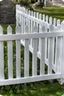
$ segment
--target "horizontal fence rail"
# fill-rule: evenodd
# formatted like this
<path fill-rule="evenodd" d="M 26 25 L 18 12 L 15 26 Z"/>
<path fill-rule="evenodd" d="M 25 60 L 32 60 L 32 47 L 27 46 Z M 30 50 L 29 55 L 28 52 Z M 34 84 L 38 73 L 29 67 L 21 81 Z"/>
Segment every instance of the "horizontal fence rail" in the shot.
<path fill-rule="evenodd" d="M 0 37 L 0 41 L 4 41 L 13 40 L 26 39 L 36 38 L 34 39 L 39 38 L 52 37 L 50 38 L 54 37 L 58 37 L 56 36 L 61 37 L 63 37 L 64 36 L 64 32 L 61 32 L 57 33 L 59 32 L 55 32 L 53 33 L 38 33 L 26 34 L 16 35 L 18 34 L 6 35 L 1 35 Z"/>

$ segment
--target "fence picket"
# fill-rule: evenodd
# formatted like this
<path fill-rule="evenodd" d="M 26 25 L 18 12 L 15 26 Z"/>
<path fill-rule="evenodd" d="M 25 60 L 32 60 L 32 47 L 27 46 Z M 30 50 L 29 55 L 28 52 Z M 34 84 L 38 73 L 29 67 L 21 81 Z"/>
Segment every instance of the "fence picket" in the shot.
<path fill-rule="evenodd" d="M 20 51 L 21 53 L 20 48 L 20 40 L 16 40 L 16 77 L 19 78 L 20 78 L 21 74 L 20 68 L 21 70 L 20 62 L 21 64 L 20 59 Z M 16 28 L 16 34 L 20 34 L 20 27 L 18 25 Z"/>
<path fill-rule="evenodd" d="M 62 38 L 60 37 L 56 37 L 56 57 L 55 61 L 56 67 L 56 73 L 59 73 L 61 71 L 59 70 L 60 64 L 61 52 L 62 42 Z M 61 30 L 60 20 L 58 20 L 57 23 L 57 32 L 60 32 Z"/>
<path fill-rule="evenodd" d="M 41 38 L 39 38 L 39 54 L 41 51 Z M 39 33 L 43 32 L 42 31 L 42 25 L 39 25 Z"/>
<path fill-rule="evenodd" d="M 56 26 L 56 18 L 54 18 L 53 21 L 53 25 Z"/>
<path fill-rule="evenodd" d="M 33 24 L 33 20 L 30 20 L 30 33 L 32 33 Z M 30 45 L 32 48 L 32 40 L 31 38 Z M 33 16 L 33 11 L 31 11 L 31 16 Z"/>
<path fill-rule="evenodd" d="M 45 21 L 45 14 L 43 14 L 43 21 Z"/>
<path fill-rule="evenodd" d="M 34 12 L 33 15 L 36 19 L 36 12 Z M 34 26 L 36 26 L 36 22 L 34 20 L 33 23 L 34 21 Z"/>
<path fill-rule="evenodd" d="M 0 42 L 0 80 L 3 80 L 4 78 L 4 47 L 3 42 Z M 0 35 L 3 35 L 3 29 L 1 25 L 0 28 Z"/>
<path fill-rule="evenodd" d="M 61 59 L 61 68 L 62 78 L 64 78 L 64 37 L 62 37 L 62 48 L 61 53 L 62 55 L 60 61 Z M 61 26 L 61 30 L 63 33 L 64 29 L 64 21 L 62 21 Z M 61 83 L 64 83 L 62 80 Z"/>
<path fill-rule="evenodd" d="M 23 18 L 23 34 L 25 31 L 25 20 L 26 20 L 24 16 Z"/>
<path fill-rule="evenodd" d="M 39 14 L 39 18 L 41 21 L 42 17 L 42 14 Z"/>
<path fill-rule="evenodd" d="M 21 22 L 21 33 L 23 33 L 23 16 L 21 14 L 21 19 L 22 17 Z"/>
<path fill-rule="evenodd" d="M 42 33 L 48 32 L 47 31 L 47 27 L 45 27 L 41 25 L 39 25 L 39 33 L 43 32 Z M 47 38 L 45 38 L 45 60 L 47 56 Z M 39 51 L 41 54 L 41 38 L 39 38 Z"/>
<path fill-rule="evenodd" d="M 39 14 L 40 13 L 36 12 L 36 18 L 39 18 Z M 36 21 L 36 25 L 38 29 L 38 23 Z"/>
<path fill-rule="evenodd" d="M 45 61 L 45 38 L 42 39 L 41 37 L 41 53 L 40 66 L 40 75 L 44 75 L 45 71 L 45 65 L 44 67 Z"/>
<path fill-rule="evenodd" d="M 42 33 L 40 32 L 44 33 L 46 31 L 44 25 L 42 28 L 42 25 L 39 25 L 39 33 Z M 41 54 L 41 38 L 39 38 L 39 51 Z"/>
<path fill-rule="evenodd" d="M 29 76 L 29 39 L 25 39 L 25 43 L 24 52 L 24 76 L 27 77 Z M 27 26 L 25 26 L 25 32 L 28 33 L 29 31 L 29 27 Z"/>
<path fill-rule="evenodd" d="M 48 55 L 48 74 L 52 74 L 52 66 L 54 59 L 54 38 L 48 38 L 48 44 L 49 48 L 48 52 L 49 50 Z M 54 26 L 52 25 L 51 24 L 49 28 L 50 30 L 48 31 L 53 32 L 54 32 Z"/>
<path fill-rule="evenodd" d="M 46 21 L 48 24 L 48 15 L 46 15 Z"/>
<path fill-rule="evenodd" d="M 8 78 L 11 79 L 13 78 L 13 50 L 12 41 L 8 41 L 7 43 L 8 47 Z M 12 34 L 12 29 L 10 25 L 9 27 L 8 25 L 7 32 L 9 35 Z"/>
<path fill-rule="evenodd" d="M 53 24 L 52 23 L 52 17 L 49 17 L 49 25 Z"/>
<path fill-rule="evenodd" d="M 34 38 L 33 41 L 33 48 L 32 61 L 32 76 L 36 76 L 37 74 L 37 39 Z M 33 31 L 32 29 L 33 32 L 37 32 L 37 27 L 33 27 Z"/>

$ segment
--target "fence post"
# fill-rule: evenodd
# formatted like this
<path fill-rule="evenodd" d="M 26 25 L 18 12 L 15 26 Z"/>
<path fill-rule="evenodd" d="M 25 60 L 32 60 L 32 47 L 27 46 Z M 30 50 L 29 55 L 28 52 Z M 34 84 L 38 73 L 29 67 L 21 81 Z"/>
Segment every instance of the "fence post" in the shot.
<path fill-rule="evenodd" d="M 32 76 L 37 76 L 37 39 L 33 38 L 33 49 L 32 62 Z M 33 33 L 38 31 L 36 26 L 34 26 L 32 32 L 33 30 Z"/>
<path fill-rule="evenodd" d="M 25 39 L 25 43 L 24 52 L 24 75 L 25 77 L 29 77 L 29 39 Z M 29 27 L 27 26 L 25 26 L 25 32 L 28 33 L 29 31 Z"/>
<path fill-rule="evenodd" d="M 48 74 L 52 74 L 52 69 L 54 68 L 52 66 L 54 58 L 54 38 L 52 37 L 53 38 L 48 38 Z M 53 33 L 54 31 L 54 26 L 51 24 L 49 27 L 49 32 Z M 51 21 L 50 23 L 52 23 Z"/>
<path fill-rule="evenodd" d="M 7 42 L 8 50 L 8 78 L 11 79 L 13 78 L 13 49 L 12 40 Z M 7 30 L 8 35 L 11 34 L 12 34 L 12 29 L 10 25 L 9 27 L 8 25 Z"/>
<path fill-rule="evenodd" d="M 3 42 L 4 41 L 0 42 L 0 80 L 3 80 L 4 78 L 4 46 Z M 1 25 L 0 28 L 0 35 L 3 35 L 3 29 Z"/>
<path fill-rule="evenodd" d="M 51 26 L 52 22 L 52 17 L 49 17 L 49 23 Z"/>
<path fill-rule="evenodd" d="M 43 21 L 45 21 L 45 14 L 43 14 Z"/>
<path fill-rule="evenodd" d="M 56 66 L 56 73 L 60 73 L 60 65 L 61 63 L 60 64 L 61 60 L 60 57 L 61 59 L 61 50 L 62 42 L 62 38 L 60 37 L 56 37 L 56 58 L 55 62 Z M 60 32 L 61 31 L 61 27 L 60 20 L 57 20 L 57 28 L 56 32 Z"/>
<path fill-rule="evenodd" d="M 64 82 L 64 37 L 63 35 L 62 42 L 62 50 L 61 63 L 61 73 L 62 75 L 61 80 L 61 84 L 63 84 Z M 63 33 L 64 29 L 64 20 L 61 24 L 61 30 Z"/>
<path fill-rule="evenodd" d="M 56 26 L 56 18 L 54 18 L 53 21 L 53 25 Z"/>
<path fill-rule="evenodd" d="M 20 49 L 21 51 L 20 46 L 20 40 L 16 40 L 16 77 L 19 78 L 21 77 L 21 67 L 20 63 L 21 65 L 21 61 L 20 56 L 21 56 Z M 16 26 L 16 34 L 20 34 L 20 27 L 18 26 Z"/>
<path fill-rule="evenodd" d="M 48 15 L 46 15 L 46 21 L 48 24 Z"/>

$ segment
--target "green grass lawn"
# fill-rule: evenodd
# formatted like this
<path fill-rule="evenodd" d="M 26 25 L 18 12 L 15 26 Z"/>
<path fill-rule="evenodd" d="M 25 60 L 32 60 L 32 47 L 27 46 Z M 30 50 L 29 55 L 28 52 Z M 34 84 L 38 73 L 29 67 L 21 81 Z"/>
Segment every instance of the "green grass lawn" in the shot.
<path fill-rule="evenodd" d="M 60 85 L 55 79 L 53 82 L 54 83 L 51 83 L 48 81 L 37 82 L 33 83 L 25 84 L 11 85 L 7 86 L 1 86 L 0 89 L 0 95 L 7 96 L 37 96 L 35 95 L 40 96 L 62 96 L 63 93 L 64 95 L 64 85 Z M 7 49 L 6 45 L 7 46 L 5 41 L 5 46 L 4 51 L 5 49 L 4 53 L 5 51 L 5 57 L 4 55 L 5 61 L 6 62 L 4 62 L 6 66 L 5 65 L 5 69 L 7 67 L 6 63 L 7 65 Z M 9 26 L 4 24 L 2 25 L 4 29 L 4 32 L 6 35 L 7 31 L 6 27 Z M 15 25 L 11 24 L 13 25 L 11 25 L 13 29 L 13 33 L 15 33 Z M 6 77 L 7 75 L 7 68 L 5 71 Z M 14 50 L 13 52 L 15 52 L 15 47 Z"/>
<path fill-rule="evenodd" d="M 45 14 L 49 16 L 53 16 L 51 17 L 55 18 L 62 20 L 60 21 L 64 20 L 64 7 L 44 7 L 42 8 L 36 7 L 32 9 L 34 9 L 34 10 L 39 12 L 40 13 Z"/>
<path fill-rule="evenodd" d="M 35 95 L 40 96 L 62 96 L 63 93 L 64 95 L 64 85 L 61 86 L 58 82 L 56 82 L 52 84 L 48 82 L 47 83 L 43 82 L 38 82 L 36 83 L 32 83 L 28 84 L 24 85 L 26 84 L 13 85 L 0 87 L 0 94 L 4 96 L 37 96 Z"/>

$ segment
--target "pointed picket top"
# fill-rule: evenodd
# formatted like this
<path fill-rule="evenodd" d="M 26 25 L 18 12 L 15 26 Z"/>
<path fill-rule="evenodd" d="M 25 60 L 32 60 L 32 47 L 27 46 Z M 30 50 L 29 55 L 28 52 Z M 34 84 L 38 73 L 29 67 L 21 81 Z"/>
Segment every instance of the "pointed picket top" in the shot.
<path fill-rule="evenodd" d="M 20 9 L 20 7 L 17 3 L 16 7 L 16 11 L 18 9 Z"/>
<path fill-rule="evenodd" d="M 43 14 L 43 21 L 45 21 L 45 14 Z"/>
<path fill-rule="evenodd" d="M 43 18 L 42 17 L 42 14 L 39 14 L 39 19 Z"/>
<path fill-rule="evenodd" d="M 7 28 L 7 34 L 12 34 L 12 27 L 9 25 Z"/>
<path fill-rule="evenodd" d="M 16 26 L 16 34 L 20 34 L 22 32 L 20 32 L 21 30 L 20 26 Z"/>
<path fill-rule="evenodd" d="M 52 22 L 52 17 L 49 17 L 49 23 L 51 26 Z"/>
<path fill-rule="evenodd" d="M 39 14 L 40 13 L 36 12 L 36 18 L 39 18 Z"/>
<path fill-rule="evenodd" d="M 28 19 L 26 18 L 25 22 L 27 26 L 30 24 L 30 19 Z"/>
<path fill-rule="evenodd" d="M 48 22 L 48 15 L 46 15 L 46 22 Z"/>
<path fill-rule="evenodd" d="M 57 26 L 61 25 L 60 24 L 60 20 L 58 18 L 57 22 Z"/>
<path fill-rule="evenodd" d="M 16 7 L 17 8 L 21 7 L 17 4 Z"/>
<path fill-rule="evenodd" d="M 34 26 L 32 30 L 33 33 L 37 33 L 38 31 L 38 27 L 36 26 Z"/>
<path fill-rule="evenodd" d="M 53 24 L 52 23 L 49 27 L 49 32 L 54 32 L 55 28 Z"/>
<path fill-rule="evenodd" d="M 29 14 L 29 10 L 27 9 L 25 9 L 25 13 L 28 14 Z"/>
<path fill-rule="evenodd" d="M 33 12 L 34 17 L 36 17 L 36 12 Z"/>
<path fill-rule="evenodd" d="M 25 32 L 23 33 L 29 33 L 29 28 L 27 24 L 25 27 Z"/>
<path fill-rule="evenodd" d="M 0 35 L 3 34 L 3 28 L 0 24 Z"/>
<path fill-rule="evenodd" d="M 59 18 L 57 21 L 57 32 L 60 32 L 61 30 L 61 24 Z"/>
<path fill-rule="evenodd" d="M 29 16 L 30 14 L 30 10 L 28 10 Z"/>
<path fill-rule="evenodd" d="M 53 21 L 53 25 L 56 26 L 56 18 L 54 18 Z"/>
<path fill-rule="evenodd" d="M 25 8 L 23 7 L 21 7 L 21 11 L 25 13 Z"/>
<path fill-rule="evenodd" d="M 33 16 L 33 11 L 31 11 L 31 16 Z"/>
<path fill-rule="evenodd" d="M 64 19 L 61 24 L 61 30 L 64 31 Z"/>

